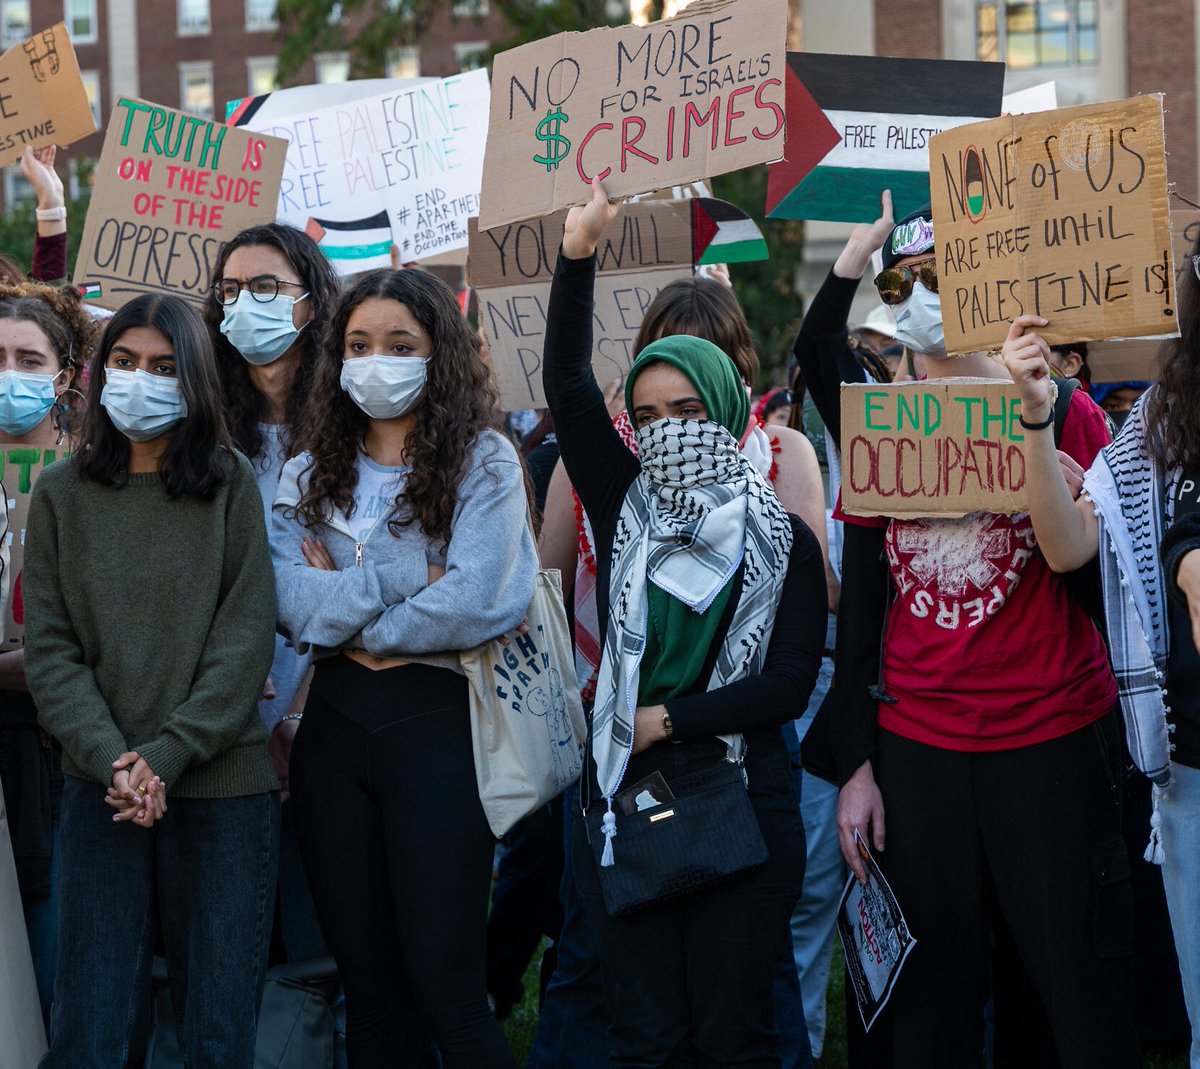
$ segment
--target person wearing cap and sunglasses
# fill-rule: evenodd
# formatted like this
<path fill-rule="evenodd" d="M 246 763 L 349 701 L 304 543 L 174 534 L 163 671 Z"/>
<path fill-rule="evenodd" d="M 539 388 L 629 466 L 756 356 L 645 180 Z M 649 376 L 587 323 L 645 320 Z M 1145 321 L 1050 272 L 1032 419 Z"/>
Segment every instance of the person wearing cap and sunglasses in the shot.
<path fill-rule="evenodd" d="M 1002 917 L 1043 1005 L 1063 1069 L 1129 1069 L 1140 1064 L 1136 1032 L 1125 986 L 1132 950 L 1132 894 L 1121 828 L 1121 739 L 1113 714 L 1116 690 L 1103 642 L 1094 624 L 1042 558 L 1030 517 L 975 513 L 958 519 L 904 519 L 846 522 L 836 672 L 842 683 L 830 736 L 841 791 L 838 820 L 843 856 L 860 880 L 864 872 L 853 841 L 856 830 L 876 851 L 918 942 L 892 995 L 893 1063 L 898 1069 L 954 1069 L 976 1058 L 982 1043 L 982 1010 L 989 988 L 989 927 Z M 885 193 L 880 220 L 858 228 L 833 271 L 850 293 L 876 244 L 883 243 L 883 266 L 875 285 L 895 313 L 898 339 L 926 355 L 927 377 L 1008 378 L 1004 366 L 986 352 L 948 358 L 942 332 L 933 223 L 928 205 L 892 225 L 890 198 Z M 1076 390 L 1063 420 L 1062 449 L 1085 468 L 1109 439 L 1104 417 L 1089 397 Z"/>

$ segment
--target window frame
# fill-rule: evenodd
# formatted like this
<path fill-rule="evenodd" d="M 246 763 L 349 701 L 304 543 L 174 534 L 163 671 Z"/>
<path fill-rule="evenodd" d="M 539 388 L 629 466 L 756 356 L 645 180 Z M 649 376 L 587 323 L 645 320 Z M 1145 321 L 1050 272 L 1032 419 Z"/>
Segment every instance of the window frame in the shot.
<path fill-rule="evenodd" d="M 208 60 L 201 61 L 178 62 L 180 110 L 189 114 L 198 115 L 210 121 L 215 121 L 215 87 L 212 62 Z M 210 114 L 205 116 L 198 110 L 191 108 L 188 103 L 186 90 L 187 86 L 186 78 L 190 73 L 206 73 L 211 100 L 209 106 Z"/>

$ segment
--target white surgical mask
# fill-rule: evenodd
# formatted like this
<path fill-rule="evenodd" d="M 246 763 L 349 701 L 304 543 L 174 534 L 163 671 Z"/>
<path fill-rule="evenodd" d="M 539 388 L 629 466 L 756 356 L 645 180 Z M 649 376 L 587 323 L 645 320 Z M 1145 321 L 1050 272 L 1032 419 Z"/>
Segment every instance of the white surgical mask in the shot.
<path fill-rule="evenodd" d="M 426 379 L 428 358 L 392 356 L 381 354 L 348 359 L 343 362 L 340 380 L 341 387 L 368 416 L 377 419 L 397 418 L 411 411 L 423 396 Z"/>
<path fill-rule="evenodd" d="M 295 303 L 308 297 L 307 293 L 296 299 L 279 293 L 272 301 L 262 302 L 255 300 L 248 290 L 242 290 L 233 304 L 225 306 L 220 331 L 249 363 L 259 366 L 270 364 L 283 355 L 301 332 L 293 323 L 293 310 Z"/>
<path fill-rule="evenodd" d="M 16 371 L 0 371 L 0 430 L 14 437 L 20 437 L 38 426 L 48 414 L 56 399 L 55 384 L 60 375 L 50 376 L 37 373 Z"/>
<path fill-rule="evenodd" d="M 922 354 L 935 359 L 946 359 L 949 355 L 945 349 L 942 317 L 939 296 L 927 289 L 920 281 L 916 281 L 908 298 L 892 308 L 896 324 L 895 340 Z"/>
<path fill-rule="evenodd" d="M 114 425 L 124 436 L 133 441 L 144 442 L 156 438 L 179 423 L 187 416 L 188 409 L 178 378 L 156 375 L 139 369 L 132 371 L 110 368 L 105 370 L 105 383 L 101 395 L 101 402 Z"/>

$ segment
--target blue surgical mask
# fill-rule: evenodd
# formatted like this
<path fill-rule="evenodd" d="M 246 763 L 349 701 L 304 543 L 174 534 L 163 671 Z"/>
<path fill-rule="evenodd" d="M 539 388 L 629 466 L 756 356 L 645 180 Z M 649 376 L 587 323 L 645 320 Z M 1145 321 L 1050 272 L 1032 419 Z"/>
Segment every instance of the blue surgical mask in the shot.
<path fill-rule="evenodd" d="M 300 330 L 293 325 L 293 310 L 295 303 L 308 297 L 307 293 L 297 298 L 278 294 L 272 301 L 262 302 L 255 300 L 248 290 L 241 290 L 234 304 L 225 306 L 220 330 L 246 361 L 257 366 L 265 366 L 280 358 L 298 337 Z"/>
<path fill-rule="evenodd" d="M 382 354 L 347 359 L 343 362 L 340 383 L 341 387 L 368 416 L 377 419 L 397 418 L 411 411 L 423 396 L 427 374 L 427 358 L 393 356 Z"/>
<path fill-rule="evenodd" d="M 188 409 L 178 378 L 156 375 L 140 370 L 130 371 L 110 368 L 105 370 L 105 383 L 101 395 L 101 402 L 114 425 L 127 438 L 136 442 L 146 442 L 158 437 L 179 423 L 187 416 Z"/>
<path fill-rule="evenodd" d="M 56 400 L 55 383 L 58 377 L 35 373 L 15 371 L 2 371 L 0 375 L 0 430 L 13 437 L 20 437 L 38 426 L 45 418 Z"/>

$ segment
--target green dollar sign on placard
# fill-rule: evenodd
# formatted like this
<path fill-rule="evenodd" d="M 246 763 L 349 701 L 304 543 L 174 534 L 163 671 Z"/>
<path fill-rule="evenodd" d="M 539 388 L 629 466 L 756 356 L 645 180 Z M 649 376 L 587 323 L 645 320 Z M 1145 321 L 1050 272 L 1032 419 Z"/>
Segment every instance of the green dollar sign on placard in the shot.
<path fill-rule="evenodd" d="M 545 155 L 534 155 L 533 162 L 544 165 L 548 172 L 559 167 L 561 161 L 565 159 L 571 148 L 571 142 L 561 131 L 561 124 L 569 121 L 568 117 L 559 109 L 550 109 L 545 118 L 538 123 L 535 134 L 539 140 L 545 142 Z"/>

